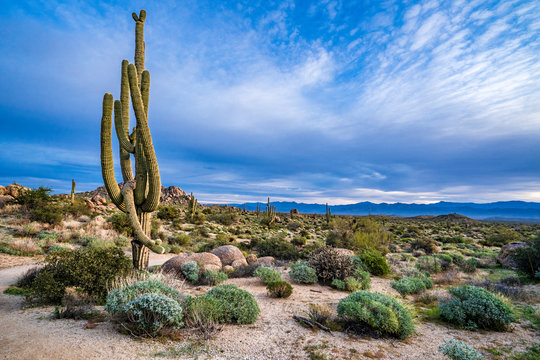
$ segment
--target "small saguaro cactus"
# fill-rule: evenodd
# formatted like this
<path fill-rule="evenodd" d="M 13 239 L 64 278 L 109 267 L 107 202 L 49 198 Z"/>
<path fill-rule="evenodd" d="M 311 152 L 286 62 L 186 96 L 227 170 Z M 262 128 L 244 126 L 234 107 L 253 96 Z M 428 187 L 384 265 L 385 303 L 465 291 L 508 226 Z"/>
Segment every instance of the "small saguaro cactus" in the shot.
<path fill-rule="evenodd" d="M 147 119 L 148 111 L 150 76 L 148 71 L 144 69 L 144 56 L 145 46 L 143 33 L 146 16 L 145 10 L 141 10 L 139 16 L 135 13 L 131 14 L 136 23 L 135 30 L 135 64 L 131 64 L 126 60 L 122 60 L 120 99 L 113 102 L 113 96 L 109 93 L 105 93 L 103 101 L 103 113 L 101 123 L 101 160 L 102 174 L 106 189 L 113 203 L 121 210 L 127 213 L 135 238 L 132 242 L 133 265 L 137 270 L 148 268 L 149 249 L 157 253 L 164 253 L 164 248 L 160 244 L 160 240 L 152 240 L 150 236 L 152 212 L 156 210 L 160 198 L 161 186 L 159 170 Z M 111 134 L 113 106 L 115 127 L 120 147 L 120 163 L 124 184 L 121 190 L 115 178 L 111 141 Z M 136 119 L 136 126 L 131 134 L 129 134 L 130 125 L 129 121 L 130 101 L 130 95 Z M 131 153 L 135 156 L 135 178 L 131 164 Z"/>
<path fill-rule="evenodd" d="M 75 200 L 75 194 L 76 184 L 74 179 L 72 179 L 72 183 L 71 196 L 71 204 L 73 204 Z"/>
<path fill-rule="evenodd" d="M 198 203 L 197 199 L 194 197 L 193 192 L 191 192 L 188 206 L 188 210 L 189 218 L 190 222 L 193 222 L 197 213 L 197 209 Z"/>
<path fill-rule="evenodd" d="M 328 203 L 326 203 L 326 220 L 327 224 L 330 224 L 331 218 L 331 210 L 329 206 L 328 207 Z"/>

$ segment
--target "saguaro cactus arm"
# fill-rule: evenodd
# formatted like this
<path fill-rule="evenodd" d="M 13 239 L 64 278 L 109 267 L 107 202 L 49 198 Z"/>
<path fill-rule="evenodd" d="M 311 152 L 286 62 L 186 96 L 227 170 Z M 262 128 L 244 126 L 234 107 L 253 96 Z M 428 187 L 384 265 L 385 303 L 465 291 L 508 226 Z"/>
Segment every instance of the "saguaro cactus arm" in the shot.
<path fill-rule="evenodd" d="M 139 132 L 137 136 L 137 142 L 141 143 L 143 147 L 143 151 L 145 158 L 145 165 L 148 178 L 149 189 L 145 200 L 141 207 L 143 211 L 148 212 L 154 211 L 159 204 L 159 200 L 161 189 L 160 175 L 157 161 L 148 124 L 141 93 L 137 85 L 136 76 L 136 69 L 134 65 L 130 63 L 128 70 L 131 97 L 137 122 L 137 128 Z M 149 83 L 149 75 L 148 71 L 144 71 L 142 78 L 147 78 Z"/>
<path fill-rule="evenodd" d="M 146 17 L 146 11 L 141 9 L 139 16 L 136 15 L 136 13 L 132 13 L 132 16 L 136 23 L 135 34 L 135 65 L 137 69 L 138 81 L 139 88 L 141 85 L 141 76 L 144 69 L 144 55 L 145 51 L 144 34 L 144 24 Z"/>
<path fill-rule="evenodd" d="M 126 182 L 122 190 L 122 193 L 125 200 L 126 210 L 129 220 L 134 232 L 135 236 L 139 242 L 151 249 L 153 251 L 160 254 L 164 253 L 164 248 L 148 237 L 143 230 L 140 224 L 137 216 L 137 212 L 134 200 L 133 189 L 133 182 Z"/>
<path fill-rule="evenodd" d="M 113 160 L 111 141 L 112 114 L 113 106 L 113 96 L 109 93 L 105 93 L 103 100 L 103 113 L 101 123 L 101 162 L 102 174 L 107 191 L 112 201 L 120 210 L 125 211 L 125 206 L 122 194 L 115 178 Z"/>

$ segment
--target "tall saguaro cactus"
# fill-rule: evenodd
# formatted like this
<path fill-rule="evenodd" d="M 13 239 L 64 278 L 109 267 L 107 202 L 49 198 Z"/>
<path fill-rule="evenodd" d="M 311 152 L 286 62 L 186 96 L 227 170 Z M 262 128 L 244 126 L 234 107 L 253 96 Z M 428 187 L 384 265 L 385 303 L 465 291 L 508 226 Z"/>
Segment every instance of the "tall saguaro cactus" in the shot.
<path fill-rule="evenodd" d="M 131 64 L 126 60 L 122 60 L 120 99 L 113 102 L 113 96 L 109 93 L 105 93 L 103 101 L 103 113 L 101 123 L 101 158 L 102 174 L 106 189 L 113 203 L 121 210 L 127 214 L 135 236 L 132 242 L 133 265 L 137 269 L 144 269 L 148 267 L 149 249 L 157 253 L 164 253 L 164 248 L 160 244 L 160 240 L 152 240 L 150 236 L 152 212 L 158 208 L 161 186 L 159 170 L 147 119 L 148 111 L 150 76 L 148 71 L 144 69 L 144 58 L 145 46 L 143 33 L 146 16 L 145 10 L 141 10 L 138 17 L 136 13 L 132 14 L 136 24 L 135 31 L 135 64 Z M 121 190 L 116 180 L 114 172 L 111 138 L 112 119 L 113 107 L 115 128 L 120 146 L 120 162 L 124 184 Z M 132 103 L 136 119 L 136 126 L 131 134 L 129 133 L 130 125 L 129 120 L 130 98 Z M 135 178 L 131 164 L 131 153 L 135 156 Z"/>

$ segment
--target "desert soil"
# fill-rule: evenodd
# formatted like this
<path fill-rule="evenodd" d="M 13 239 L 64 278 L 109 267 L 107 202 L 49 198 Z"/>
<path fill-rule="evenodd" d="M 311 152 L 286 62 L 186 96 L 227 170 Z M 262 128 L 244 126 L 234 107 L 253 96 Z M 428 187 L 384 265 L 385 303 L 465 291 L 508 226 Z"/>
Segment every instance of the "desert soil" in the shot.
<path fill-rule="evenodd" d="M 317 285 L 295 285 L 293 295 L 287 299 L 270 298 L 261 282 L 255 278 L 231 279 L 226 283 L 233 283 L 255 295 L 261 309 L 261 314 L 255 324 L 245 326 L 227 325 L 211 341 L 200 343 L 195 335 L 187 333 L 180 340 L 137 340 L 119 333 L 111 322 L 107 321 L 89 326 L 87 321 L 65 320 L 50 320 L 53 307 L 23 308 L 23 297 L 3 294 L 4 290 L 33 265 L 26 258 L 22 265 L 13 260 L 7 263 L 18 265 L 0 269 L 0 359 L 158 359 L 164 357 L 180 359 L 309 359 L 305 346 L 319 346 L 329 359 L 365 359 L 374 358 L 412 360 L 423 359 L 445 359 L 436 351 L 443 340 L 453 338 L 464 340 L 478 348 L 495 346 L 499 348 L 508 346 L 516 350 L 523 350 L 527 345 L 538 341 L 538 333 L 515 325 L 512 332 L 501 333 L 491 332 L 471 332 L 431 323 L 416 324 L 417 333 L 404 341 L 386 338 L 380 339 L 362 338 L 341 333 L 330 334 L 301 327 L 292 318 L 293 314 L 302 315 L 307 309 L 309 303 L 326 303 L 334 307 L 347 294 Z M 372 278 L 372 290 L 388 294 L 395 294 L 387 279 Z M 151 254 L 151 265 L 163 263 L 171 256 Z M 183 291 L 190 294 L 201 294 L 209 288 L 186 286 Z M 3 255 L 0 263 L 5 264 Z"/>

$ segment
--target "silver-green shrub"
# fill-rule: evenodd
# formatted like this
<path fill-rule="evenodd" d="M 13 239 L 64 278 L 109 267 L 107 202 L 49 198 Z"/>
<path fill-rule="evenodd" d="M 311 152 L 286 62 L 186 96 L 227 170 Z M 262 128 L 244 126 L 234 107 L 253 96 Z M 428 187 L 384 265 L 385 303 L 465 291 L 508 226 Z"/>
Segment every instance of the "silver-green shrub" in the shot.
<path fill-rule="evenodd" d="M 453 360 L 479 360 L 484 359 L 481 353 L 476 350 L 471 346 L 462 341 L 452 339 L 446 340 L 441 344 L 438 351 L 447 356 Z"/>
<path fill-rule="evenodd" d="M 313 284 L 317 283 L 318 279 L 315 269 L 311 268 L 304 262 L 293 264 L 290 266 L 291 270 L 290 269 L 289 275 L 294 282 L 302 284 Z"/>

